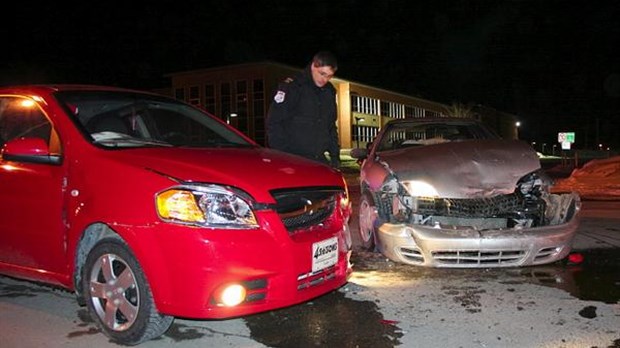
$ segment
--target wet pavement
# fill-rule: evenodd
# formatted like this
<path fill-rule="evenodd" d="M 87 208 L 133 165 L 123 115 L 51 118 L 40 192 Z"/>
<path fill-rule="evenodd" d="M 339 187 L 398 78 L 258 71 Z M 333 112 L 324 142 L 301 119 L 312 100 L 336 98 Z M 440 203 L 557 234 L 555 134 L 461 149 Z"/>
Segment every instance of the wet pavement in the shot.
<path fill-rule="evenodd" d="M 514 331 L 492 332 L 497 338 L 480 339 L 486 327 L 495 330 L 511 323 L 510 317 L 543 315 L 544 322 L 557 315 L 559 319 L 544 328 L 533 327 L 528 330 L 544 332 L 551 330 L 574 330 L 567 326 L 574 322 L 581 327 L 608 333 L 611 339 L 604 344 L 575 345 L 566 343 L 565 347 L 595 346 L 620 348 L 620 311 L 620 248 L 608 248 L 574 252 L 569 260 L 542 266 L 500 269 L 447 269 L 427 268 L 395 263 L 376 253 L 356 249 L 352 260 L 355 270 L 349 283 L 340 289 L 303 304 L 234 320 L 210 322 L 177 319 L 169 331 L 159 339 L 143 344 L 144 348 L 174 345 L 180 347 L 197 347 L 218 340 L 222 342 L 255 342 L 247 347 L 385 347 L 408 346 L 413 335 L 421 335 L 420 330 L 426 330 L 442 337 L 440 333 L 444 326 L 460 339 L 462 347 L 485 346 L 505 347 L 522 346 Z M 65 306 L 77 307 L 71 293 L 27 282 L 12 282 L 0 277 L 0 301 L 15 301 L 48 297 L 54 302 L 65 301 Z M 103 339 L 84 308 L 78 306 L 76 319 L 75 312 L 66 314 L 67 320 L 73 320 L 74 328 L 64 334 L 69 343 Z M 545 292 L 544 288 L 560 289 L 571 296 L 555 292 Z M 454 332 L 455 327 L 463 327 L 472 332 Z M 480 320 L 493 317 L 492 325 Z M 399 287 L 395 291 L 383 291 L 391 286 Z M 48 307 L 36 307 L 38 312 Z"/>
<path fill-rule="evenodd" d="M 379 348 L 396 346 L 400 343 L 398 339 L 403 335 L 391 321 L 385 319 L 379 311 L 376 303 L 369 301 L 357 301 L 347 298 L 341 290 L 329 294 L 302 305 L 252 316 L 245 318 L 246 323 L 251 331 L 251 337 L 255 340 L 270 347 L 375 347 Z"/>
<path fill-rule="evenodd" d="M 391 347 L 398 346 L 403 333 L 398 320 L 383 317 L 378 306 L 383 299 L 378 298 L 374 301 L 358 301 L 346 297 L 347 292 L 356 292 L 355 279 L 362 279 L 371 273 L 375 283 L 382 283 L 382 276 L 387 281 L 394 278 L 426 280 L 442 279 L 442 291 L 453 298 L 468 313 L 478 313 L 482 311 L 481 296 L 485 295 L 484 284 L 498 283 L 508 286 L 507 291 L 515 291 L 512 287 L 521 284 L 532 284 L 560 289 L 583 301 L 598 301 L 610 304 L 620 304 L 620 249 L 598 249 L 576 253 L 570 258 L 576 262 L 563 261 L 548 265 L 518 268 L 496 269 L 446 269 L 426 268 L 394 263 L 376 253 L 357 251 L 353 259 L 355 270 L 353 282 L 336 292 L 328 294 L 305 304 L 245 318 L 253 339 L 269 347 Z M 577 314 L 583 318 L 592 319 L 597 317 L 597 306 L 585 305 Z M 453 285 L 457 279 L 480 284 L 482 287 Z M 524 310 L 528 303 L 516 307 L 517 311 Z M 608 347 L 620 347 L 620 340 Z"/>
<path fill-rule="evenodd" d="M 577 264 L 569 263 L 565 265 L 557 265 L 552 268 L 556 273 L 563 276 L 555 276 L 556 281 L 549 285 L 558 287 L 569 292 L 574 296 L 582 300 L 601 301 L 609 304 L 620 303 L 620 249 L 599 249 L 595 250 L 575 252 L 574 255 L 582 255 L 583 261 Z"/>

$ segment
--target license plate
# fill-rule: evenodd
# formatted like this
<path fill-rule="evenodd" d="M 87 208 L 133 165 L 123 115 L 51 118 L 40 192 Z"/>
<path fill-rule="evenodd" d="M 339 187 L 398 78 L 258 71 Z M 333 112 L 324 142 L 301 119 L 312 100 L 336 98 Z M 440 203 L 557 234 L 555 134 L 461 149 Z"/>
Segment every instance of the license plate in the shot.
<path fill-rule="evenodd" d="M 338 241 L 336 237 L 334 237 L 329 239 L 314 243 L 312 247 L 312 271 L 313 273 L 327 268 L 336 264 L 338 259 Z"/>

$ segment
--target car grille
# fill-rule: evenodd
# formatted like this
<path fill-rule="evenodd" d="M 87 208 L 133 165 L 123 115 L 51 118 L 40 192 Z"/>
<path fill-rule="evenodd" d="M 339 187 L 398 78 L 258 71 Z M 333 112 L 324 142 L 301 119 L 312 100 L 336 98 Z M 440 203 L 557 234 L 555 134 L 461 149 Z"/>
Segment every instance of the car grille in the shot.
<path fill-rule="evenodd" d="M 523 199 L 515 194 L 509 194 L 486 198 L 466 199 L 438 198 L 422 198 L 418 199 L 418 207 L 417 211 L 422 214 L 437 214 L 447 216 L 476 217 L 483 217 L 498 216 L 502 214 L 511 213 L 519 210 L 523 205 Z"/>
<path fill-rule="evenodd" d="M 439 265 L 452 266 L 458 265 L 465 266 L 504 266 L 521 264 L 526 256 L 526 251 L 522 250 L 486 251 L 458 250 L 451 250 L 449 251 L 435 251 L 431 252 L 434 262 Z M 406 247 L 401 247 L 398 252 L 408 263 L 421 265 L 424 264 L 424 255 L 418 248 Z M 549 247 L 541 249 L 537 252 L 534 258 L 535 263 L 542 262 L 557 255 L 563 249 L 559 247 Z"/>
<path fill-rule="evenodd" d="M 315 273 L 302 274 L 298 276 L 298 283 L 297 290 L 299 291 L 307 289 L 324 283 L 325 282 L 336 278 L 336 266 L 332 266 L 330 267 Z"/>
<path fill-rule="evenodd" d="M 505 250 L 493 251 L 452 250 L 448 251 L 432 251 L 431 254 L 434 260 L 437 264 L 448 265 L 499 265 L 505 265 L 518 264 L 522 262 L 526 254 L 525 250 Z"/>
<path fill-rule="evenodd" d="M 310 189 L 275 190 L 270 192 L 277 202 L 275 208 L 287 230 L 291 232 L 320 224 L 330 217 L 335 210 L 338 194 L 342 192 L 342 188 L 308 188 Z"/>

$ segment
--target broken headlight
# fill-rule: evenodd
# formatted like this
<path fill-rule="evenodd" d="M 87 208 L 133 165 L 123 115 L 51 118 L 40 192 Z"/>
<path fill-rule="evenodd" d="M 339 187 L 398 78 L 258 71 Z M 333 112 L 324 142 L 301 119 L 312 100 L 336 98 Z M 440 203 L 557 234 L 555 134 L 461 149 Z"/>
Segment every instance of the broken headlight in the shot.
<path fill-rule="evenodd" d="M 529 197 L 534 196 L 539 197 L 544 192 L 548 192 L 551 181 L 550 180 L 546 173 L 541 170 L 537 170 L 522 177 L 517 184 L 517 191 L 521 193 L 525 197 Z"/>

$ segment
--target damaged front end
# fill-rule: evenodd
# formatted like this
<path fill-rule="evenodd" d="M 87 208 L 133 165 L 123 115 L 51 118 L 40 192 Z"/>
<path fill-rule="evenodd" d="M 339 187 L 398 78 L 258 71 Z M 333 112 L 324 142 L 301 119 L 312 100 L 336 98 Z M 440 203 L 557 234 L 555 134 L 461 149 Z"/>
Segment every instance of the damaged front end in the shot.
<path fill-rule="evenodd" d="M 479 230 L 492 229 L 515 229 L 536 227 L 561 224 L 572 218 L 576 213 L 578 198 L 576 194 L 549 194 L 548 178 L 540 170 L 524 176 L 518 183 L 514 192 L 491 197 L 471 198 L 449 198 L 422 196 L 416 195 L 414 185 L 420 184 L 408 181 L 400 182 L 395 174 L 390 175 L 374 198 L 377 203 L 378 214 L 384 221 L 392 223 L 408 223 L 412 224 L 456 228 L 465 226 Z"/>
<path fill-rule="evenodd" d="M 580 198 L 576 193 L 550 194 L 548 189 L 551 182 L 541 169 L 521 177 L 513 192 L 476 197 L 456 198 L 441 197 L 428 183 L 412 180 L 401 180 L 393 172 L 385 178 L 383 185 L 373 194 L 379 220 L 378 247 L 384 254 L 393 260 L 416 264 L 442 267 L 500 267 L 550 263 L 568 255 L 577 226 L 577 216 L 580 209 Z"/>

